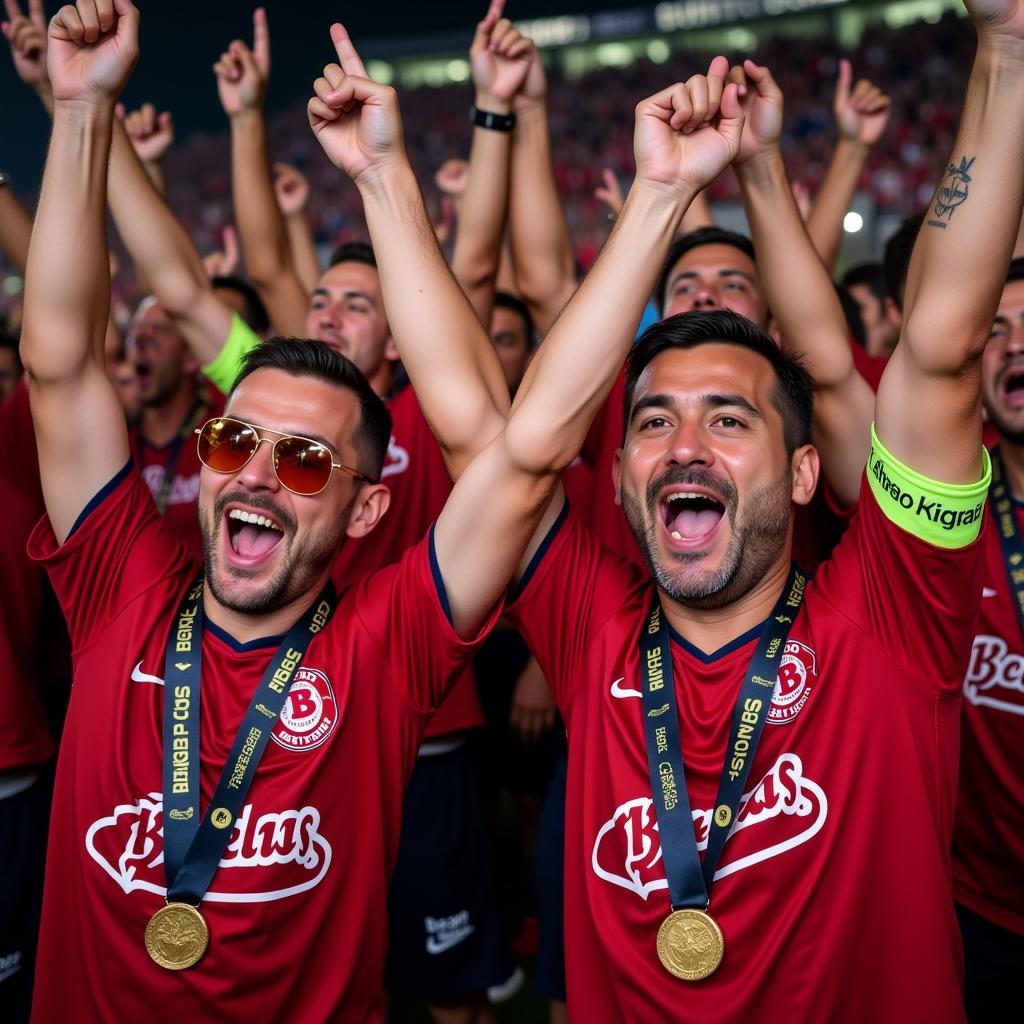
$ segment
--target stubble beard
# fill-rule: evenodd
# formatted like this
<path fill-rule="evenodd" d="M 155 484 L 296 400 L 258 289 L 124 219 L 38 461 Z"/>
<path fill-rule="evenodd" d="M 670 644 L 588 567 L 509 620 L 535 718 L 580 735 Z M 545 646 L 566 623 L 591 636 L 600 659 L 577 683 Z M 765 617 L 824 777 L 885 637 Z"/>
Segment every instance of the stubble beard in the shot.
<path fill-rule="evenodd" d="M 739 509 L 735 488 L 702 470 L 675 470 L 651 482 L 645 495 L 646 517 L 641 502 L 621 490 L 620 499 L 631 531 L 657 585 L 671 600 L 691 608 L 706 610 L 722 608 L 734 603 L 751 591 L 769 572 L 784 547 L 790 526 L 792 503 L 792 471 L 788 468 L 775 480 L 753 492 Z M 710 488 L 724 505 L 732 537 L 718 567 L 701 573 L 696 567 L 706 556 L 703 552 L 672 553 L 673 567 L 663 562 L 658 543 L 658 496 L 663 487 L 674 482 Z"/>

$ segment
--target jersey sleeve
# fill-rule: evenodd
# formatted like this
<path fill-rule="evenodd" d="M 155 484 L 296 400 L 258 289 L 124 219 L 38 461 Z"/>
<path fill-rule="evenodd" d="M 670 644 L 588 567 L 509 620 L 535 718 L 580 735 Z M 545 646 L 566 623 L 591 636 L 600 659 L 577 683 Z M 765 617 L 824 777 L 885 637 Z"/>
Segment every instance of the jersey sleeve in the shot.
<path fill-rule="evenodd" d="M 984 511 L 991 472 L 987 451 L 983 453 L 984 470 L 981 481 L 968 485 L 951 485 L 929 480 L 901 464 L 885 449 L 872 428 L 872 445 L 857 511 L 833 558 L 822 566 L 814 587 L 835 609 L 877 640 L 889 656 L 907 673 L 936 691 L 952 694 L 959 690 L 971 647 L 972 630 L 981 597 L 981 529 L 986 527 Z"/>
<path fill-rule="evenodd" d="M 170 535 L 157 512 L 150 491 L 130 461 L 94 498 L 83 511 L 64 544 L 59 546 L 48 519 L 41 519 L 28 540 L 28 555 L 45 566 L 67 622 L 74 651 L 93 641 L 125 607 L 161 579 L 198 570 L 198 561 L 188 555 L 185 546 Z"/>
<path fill-rule="evenodd" d="M 236 311 L 232 315 L 231 325 L 227 339 L 215 359 L 202 367 L 203 374 L 225 395 L 230 392 L 248 352 L 262 344 L 262 339 L 242 319 Z"/>
<path fill-rule="evenodd" d="M 505 601 L 497 602 L 471 637 L 466 639 L 458 635 L 452 625 L 447 595 L 434 552 L 432 531 L 404 554 L 400 561 L 365 577 L 356 587 L 354 610 L 381 653 L 384 680 L 397 688 L 408 704 L 420 713 L 434 713 L 448 695 L 457 679 L 499 619 Z"/>
<path fill-rule="evenodd" d="M 519 630 L 542 669 L 560 708 L 565 712 L 571 704 L 581 679 L 584 659 L 600 629 L 623 604 L 628 594 L 644 582 L 641 572 L 630 563 L 609 552 L 567 505 L 535 556 L 515 591 L 505 614 Z"/>

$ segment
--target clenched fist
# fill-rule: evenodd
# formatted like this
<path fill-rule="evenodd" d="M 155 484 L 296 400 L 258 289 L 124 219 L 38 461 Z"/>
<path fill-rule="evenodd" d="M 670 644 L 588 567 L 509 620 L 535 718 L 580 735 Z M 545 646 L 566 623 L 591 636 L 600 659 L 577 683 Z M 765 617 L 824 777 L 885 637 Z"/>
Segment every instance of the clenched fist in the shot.
<path fill-rule="evenodd" d="M 120 93 L 137 60 L 139 13 L 130 0 L 77 0 L 76 4 L 63 6 L 49 24 L 47 66 L 55 100 L 61 102 L 112 100 Z"/>

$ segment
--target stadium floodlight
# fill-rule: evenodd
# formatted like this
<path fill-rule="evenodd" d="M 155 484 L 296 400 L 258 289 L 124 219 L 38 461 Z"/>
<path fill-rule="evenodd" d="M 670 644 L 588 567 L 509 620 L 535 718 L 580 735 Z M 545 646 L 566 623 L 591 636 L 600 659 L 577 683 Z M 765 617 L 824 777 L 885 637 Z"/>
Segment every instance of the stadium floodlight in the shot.
<path fill-rule="evenodd" d="M 844 231 L 851 234 L 859 232 L 863 227 L 864 221 L 862 215 L 855 211 L 850 211 L 844 216 L 843 225 Z"/>

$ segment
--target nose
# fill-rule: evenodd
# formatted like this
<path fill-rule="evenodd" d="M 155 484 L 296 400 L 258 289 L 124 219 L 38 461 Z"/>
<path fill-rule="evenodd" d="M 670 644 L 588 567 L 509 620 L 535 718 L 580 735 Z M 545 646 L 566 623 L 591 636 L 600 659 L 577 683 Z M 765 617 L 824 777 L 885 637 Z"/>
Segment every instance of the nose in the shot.
<path fill-rule="evenodd" d="M 702 424 L 695 421 L 683 420 L 671 436 L 669 448 L 666 453 L 666 462 L 670 467 L 709 466 L 715 462 L 714 451 L 708 446 L 708 435 Z"/>
<path fill-rule="evenodd" d="M 694 295 L 692 309 L 697 310 L 704 310 L 717 309 L 721 307 L 720 298 L 717 288 L 705 282 L 701 282 Z"/>
<path fill-rule="evenodd" d="M 274 468 L 273 459 L 273 442 L 267 438 L 261 438 L 256 451 L 252 457 L 237 475 L 237 480 L 248 490 L 254 492 L 267 492 L 274 493 L 280 490 L 281 485 Z"/>
<path fill-rule="evenodd" d="M 1008 357 L 1013 357 L 1021 355 L 1024 351 L 1024 322 L 1018 319 L 1013 321 L 1007 342 L 1005 352 Z"/>

